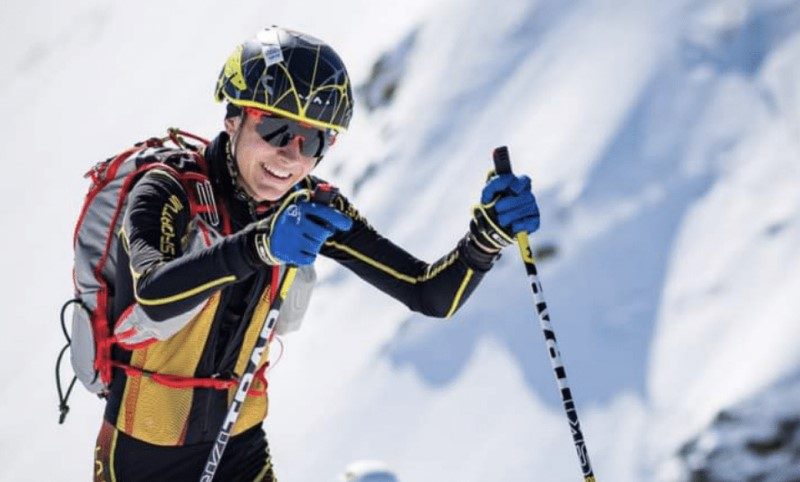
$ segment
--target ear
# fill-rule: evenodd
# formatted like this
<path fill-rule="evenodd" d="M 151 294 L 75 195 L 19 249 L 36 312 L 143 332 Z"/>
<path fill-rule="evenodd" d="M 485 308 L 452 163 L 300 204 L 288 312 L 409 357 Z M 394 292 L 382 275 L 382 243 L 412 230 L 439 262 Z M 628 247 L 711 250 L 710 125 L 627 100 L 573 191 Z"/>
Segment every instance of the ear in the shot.
<path fill-rule="evenodd" d="M 238 128 L 241 121 L 241 117 L 237 116 L 238 117 L 229 117 L 224 120 L 225 129 L 229 136 L 233 136 Z"/>

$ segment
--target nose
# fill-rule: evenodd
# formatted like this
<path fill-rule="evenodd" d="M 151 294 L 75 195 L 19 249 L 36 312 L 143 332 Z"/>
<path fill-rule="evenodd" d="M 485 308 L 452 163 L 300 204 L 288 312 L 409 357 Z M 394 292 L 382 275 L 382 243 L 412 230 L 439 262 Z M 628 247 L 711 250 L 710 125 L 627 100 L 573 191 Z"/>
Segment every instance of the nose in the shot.
<path fill-rule="evenodd" d="M 284 146 L 280 149 L 284 152 L 285 156 L 293 160 L 295 160 L 299 158 L 301 154 L 301 149 L 303 140 L 303 136 L 298 136 L 296 135 Z"/>

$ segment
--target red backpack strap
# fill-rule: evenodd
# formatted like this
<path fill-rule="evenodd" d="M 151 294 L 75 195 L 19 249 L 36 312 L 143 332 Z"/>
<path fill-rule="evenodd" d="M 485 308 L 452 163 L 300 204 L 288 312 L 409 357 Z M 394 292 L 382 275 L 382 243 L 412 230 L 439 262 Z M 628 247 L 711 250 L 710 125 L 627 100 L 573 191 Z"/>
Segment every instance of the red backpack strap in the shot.
<path fill-rule="evenodd" d="M 209 145 L 210 141 L 198 135 L 176 128 L 168 128 L 168 137 L 175 145 L 191 153 L 194 161 L 199 168 L 200 172 L 185 171 L 179 173 L 176 177 L 182 184 L 189 200 L 192 217 L 200 215 L 212 226 L 226 235 L 232 234 L 232 227 L 226 206 L 223 200 L 215 195 L 213 187 L 210 181 L 210 170 L 207 162 L 203 155 L 203 148 Z M 200 144 L 187 142 L 187 138 L 200 142 Z"/>
<path fill-rule="evenodd" d="M 226 390 L 236 386 L 238 383 L 238 378 L 210 378 L 188 377 L 159 373 L 146 370 L 116 361 L 110 363 L 115 367 L 123 370 L 128 377 L 141 377 L 148 378 L 157 383 L 172 388 L 210 388 L 218 390 Z"/>

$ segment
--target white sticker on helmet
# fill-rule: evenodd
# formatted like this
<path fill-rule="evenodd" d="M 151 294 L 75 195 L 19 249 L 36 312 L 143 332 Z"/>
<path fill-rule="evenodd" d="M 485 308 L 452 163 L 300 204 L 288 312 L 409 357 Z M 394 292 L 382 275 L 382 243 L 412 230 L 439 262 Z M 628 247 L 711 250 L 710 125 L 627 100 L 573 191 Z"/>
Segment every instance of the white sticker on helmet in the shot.
<path fill-rule="evenodd" d="M 284 59 L 276 30 L 270 29 L 265 29 L 257 34 L 257 40 L 261 43 L 262 53 L 266 63 L 266 68 L 277 63 L 285 61 Z"/>

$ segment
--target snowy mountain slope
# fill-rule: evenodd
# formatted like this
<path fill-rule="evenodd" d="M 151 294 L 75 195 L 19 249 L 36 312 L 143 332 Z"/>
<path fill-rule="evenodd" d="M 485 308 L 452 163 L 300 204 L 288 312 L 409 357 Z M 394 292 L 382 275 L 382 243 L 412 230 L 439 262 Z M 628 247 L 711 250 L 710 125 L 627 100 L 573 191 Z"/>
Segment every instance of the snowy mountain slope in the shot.
<path fill-rule="evenodd" d="M 664 451 L 674 450 L 673 444 L 692 433 L 724 407 L 753 394 L 795 371 L 799 361 L 795 342 L 798 332 L 796 295 L 800 282 L 798 238 L 800 167 L 797 162 L 800 145 L 797 88 L 800 35 L 784 33 L 784 40 L 763 54 L 763 62 L 745 76 L 729 71 L 723 76 L 710 105 L 706 130 L 699 132 L 717 140 L 718 150 L 706 155 L 717 177 L 712 189 L 694 203 L 675 242 L 668 281 L 664 291 L 650 373 L 651 394 L 659 423 L 672 428 L 658 439 Z M 800 12 L 796 4 L 755 11 L 743 20 L 743 33 L 754 30 L 746 25 L 757 24 L 759 32 L 784 32 L 786 19 L 792 19 L 797 26 Z M 734 130 L 720 130 L 720 119 L 733 119 Z M 749 49 L 742 48 L 747 57 L 753 56 Z M 776 37 L 763 33 L 760 38 Z"/>
<path fill-rule="evenodd" d="M 669 313 L 679 307 L 670 296 L 677 279 L 701 280 L 709 255 L 758 225 L 778 226 L 768 231 L 788 236 L 781 248 L 758 239 L 730 250 L 726 256 L 740 260 L 760 251 L 785 269 L 777 279 L 760 264 L 747 270 L 750 284 L 736 283 L 737 277 L 711 270 L 710 279 L 749 291 L 793 293 L 797 261 L 790 234 L 797 222 L 797 147 L 796 124 L 796 76 L 787 57 L 796 51 L 798 2 L 689 2 L 659 9 L 652 4 L 573 2 L 514 4 L 498 10 L 452 8 L 418 33 L 407 79 L 400 81 L 393 111 L 375 114 L 374 132 L 392 131 L 398 141 L 392 163 L 381 164 L 358 200 L 361 205 L 388 207 L 370 218 L 414 250 L 434 257 L 448 242 L 442 235 L 465 225 L 458 206 L 469 202 L 479 183 L 467 174 L 487 167 L 489 148 L 507 141 L 517 165 L 533 174 L 545 215 L 542 237 L 557 244 L 560 256 L 543 266 L 545 287 L 578 400 L 588 413 L 585 423 L 590 450 L 596 443 L 603 456 L 595 456 L 598 473 L 616 480 L 644 480 L 654 471 L 671 480 L 659 463 L 679 448 L 677 443 L 707 423 L 717 411 L 796 365 L 791 345 L 796 324 L 790 300 L 777 294 L 767 344 L 755 345 L 737 333 L 736 323 L 763 332 L 747 312 L 736 316 L 739 294 L 711 297 L 706 289 L 696 293 L 696 314 L 671 319 Z M 549 406 L 555 421 L 560 415 L 555 392 L 528 313 L 518 308 L 530 302 L 525 286 L 512 284 L 520 269 L 510 253 L 453 324 L 430 323 L 393 308 L 382 320 L 400 315 L 405 322 L 376 355 L 400 370 L 412 369 L 427 386 L 443 393 L 465 383 L 483 340 L 497 339 L 522 371 L 526 387 Z M 571 451 L 565 434 L 536 432 L 537 437 L 552 436 L 551 450 L 519 459 L 504 452 L 507 447 L 471 439 L 511 473 L 503 480 L 523 480 L 531 475 L 524 465 L 527 458 Z M 715 206 L 697 224 L 692 219 L 708 197 L 727 184 L 732 171 L 755 184 L 748 189 L 731 191 L 742 211 L 733 218 L 731 202 Z M 748 366 L 751 374 L 735 386 L 718 372 L 695 382 L 699 367 L 723 366 L 744 350 L 756 358 L 737 357 L 737 365 Z M 631 432 L 607 434 L 593 428 L 609 415 L 626 400 L 631 414 L 618 410 L 615 420 L 629 420 Z M 422 425 L 418 404 L 390 414 L 404 430 Z M 385 187 L 414 194 L 413 214 L 386 196 Z M 360 393 L 364 375 L 332 381 L 343 394 Z M 345 396 L 352 405 L 344 413 L 367 414 L 375 399 Z M 331 359 L 353 342 L 326 334 Z M 612 465 L 615 441 L 632 446 L 623 465 Z M 415 461 L 408 462 L 415 480 L 437 480 Z M 565 468 L 541 480 L 569 480 L 575 468 L 567 459 Z M 495 389 L 507 393 L 516 389 L 500 373 L 490 380 Z M 413 440 L 436 451 L 442 444 L 421 442 L 436 439 L 433 427 Z M 737 156 L 763 167 L 757 182 L 752 171 L 740 170 Z M 473 32 L 480 24 L 491 34 L 449 37 L 447 28 Z M 443 466 L 458 466 L 463 461 L 447 452 L 438 453 Z M 428 88 L 442 78 L 469 79 L 437 90 Z M 539 14 L 554 21 L 536 31 L 515 25 L 536 25 Z M 363 438 L 365 423 L 342 435 L 347 440 Z M 380 388 L 385 405 L 402 393 Z M 350 355 L 330 373 L 349 372 Z M 684 395 L 692 388 L 705 395 L 701 403 Z M 484 60 L 452 53 L 486 51 Z M 467 413 L 484 400 L 461 401 Z M 772 210 L 783 213 L 778 224 L 764 215 Z M 763 112 L 772 112 L 773 124 L 761 125 Z M 706 316 L 708 309 L 724 311 L 731 316 Z M 680 331 L 684 325 L 692 325 L 702 336 Z M 512 404 L 518 412 L 536 409 Z M 337 416 L 330 429 L 341 431 Z M 375 327 L 376 338 L 389 330 Z M 375 362 L 368 356 L 364 370 Z M 466 427 L 475 420 L 463 416 Z"/>
<path fill-rule="evenodd" d="M 800 399 L 800 386 L 796 374 L 771 386 L 759 395 L 720 412 L 715 418 L 712 424 L 682 447 L 678 454 L 687 478 L 693 481 L 759 480 L 779 482 L 800 479 L 800 415 L 797 410 Z"/>
<path fill-rule="evenodd" d="M 351 130 L 320 166 L 320 174 L 338 183 L 379 230 L 428 261 L 442 254 L 464 233 L 494 146 L 508 143 L 516 171 L 531 174 L 543 214 L 543 229 L 534 239 L 556 247 L 556 256 L 541 262 L 543 283 L 599 481 L 685 480 L 674 457 L 724 409 L 798 370 L 796 350 L 798 273 L 800 102 L 798 87 L 800 1 L 517 0 L 496 4 L 471 0 L 432 5 L 359 2 L 350 7 L 313 2 L 319 16 L 300 6 L 241 3 L 239 15 L 222 15 L 214 4 L 183 3 L 180 15 L 161 6 L 88 3 L 75 7 L 43 2 L 10 8 L 2 32 L 26 47 L 1 52 L 12 73 L 0 76 L 0 109 L 20 115 L 1 121 L 10 141 L 3 160 L 26 159 L 1 181 L 5 222 L 26 227 L 2 242 L 5 253 L 37 252 L 24 268 L 16 256 L 3 257 L 4 269 L 21 280 L 7 287 L 0 344 L 3 399 L 14 416 L 0 420 L 0 480 L 79 480 L 88 475 L 100 404 L 77 392 L 68 424 L 57 429 L 50 356 L 60 343 L 53 315 L 69 290 L 69 235 L 84 186 L 77 174 L 93 161 L 173 123 L 212 135 L 222 111 L 210 101 L 210 86 L 231 45 L 264 23 L 292 25 L 326 38 L 339 49 L 361 84 L 379 54 L 397 44 L 405 65 L 389 103 L 370 112 L 361 103 Z M 287 338 L 284 358 L 270 374 L 271 414 L 266 427 L 282 481 L 330 481 L 353 459 L 385 459 L 403 482 L 576 480 L 579 469 L 531 306 L 529 287 L 514 249 L 508 251 L 461 312 L 448 322 L 420 318 L 331 263 L 320 261 L 321 282 L 302 331 Z M 46 335 L 39 355 L 24 342 L 32 329 Z M 13 26 L 40 17 L 42 29 L 25 32 Z M 88 131 L 92 119 L 103 119 L 101 132 Z M 24 220 L 50 218 L 48 229 Z M 35 179 L 48 195 L 19 180 Z M 19 92 L 36 91 L 33 101 Z"/>

